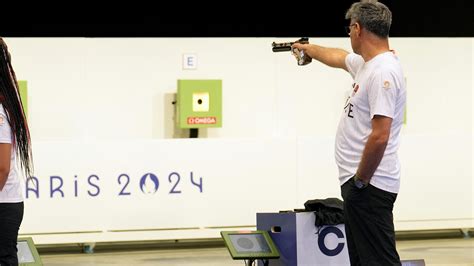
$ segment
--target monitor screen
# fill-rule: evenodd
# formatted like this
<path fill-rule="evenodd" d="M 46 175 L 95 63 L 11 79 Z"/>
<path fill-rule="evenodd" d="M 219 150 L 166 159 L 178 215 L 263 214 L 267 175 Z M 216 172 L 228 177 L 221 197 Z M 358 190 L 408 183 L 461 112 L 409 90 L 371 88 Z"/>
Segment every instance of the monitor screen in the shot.
<path fill-rule="evenodd" d="M 22 237 L 17 239 L 17 249 L 18 249 L 17 253 L 19 264 L 21 266 L 43 266 L 42 261 L 36 248 L 32 238 L 30 237 Z"/>
<path fill-rule="evenodd" d="M 279 253 L 274 243 L 269 235 L 267 231 L 256 230 L 258 231 L 222 231 L 221 234 L 228 249 L 233 259 L 254 259 L 275 258 L 279 258 Z"/>
<path fill-rule="evenodd" d="M 19 262 L 20 263 L 31 263 L 35 262 L 35 259 L 31 251 L 27 241 L 18 241 L 17 243 L 17 247 L 18 251 L 17 254 Z"/>
<path fill-rule="evenodd" d="M 237 252 L 254 252 L 271 253 L 270 247 L 268 245 L 263 235 L 261 234 L 229 234 L 230 239 Z"/>

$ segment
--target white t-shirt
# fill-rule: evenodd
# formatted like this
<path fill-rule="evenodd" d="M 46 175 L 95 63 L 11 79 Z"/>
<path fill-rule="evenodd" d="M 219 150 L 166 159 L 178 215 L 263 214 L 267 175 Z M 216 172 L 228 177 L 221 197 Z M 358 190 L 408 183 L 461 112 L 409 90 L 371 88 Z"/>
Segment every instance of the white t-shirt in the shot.
<path fill-rule="evenodd" d="M 371 179 L 370 184 L 380 189 L 394 193 L 398 193 L 400 185 L 400 164 L 397 153 L 400 143 L 399 138 L 404 116 L 404 108 L 406 100 L 406 91 L 404 77 L 399 60 L 392 52 L 386 52 L 376 56 L 366 63 L 360 55 L 352 53 L 348 55 L 345 60 L 348 71 L 354 79 L 354 83 L 345 104 L 336 135 L 335 152 L 336 161 L 339 169 L 339 179 L 341 185 L 351 178 L 357 171 L 368 138 L 372 131 L 371 121 L 375 114 L 392 118 L 390 137 L 383 158 Z"/>
<path fill-rule="evenodd" d="M 0 203 L 17 203 L 23 201 L 23 195 L 22 190 L 21 181 L 17 173 L 16 166 L 16 156 L 14 146 L 12 145 L 10 161 L 10 171 L 5 185 L 2 191 L 0 191 Z M 3 105 L 0 104 L 0 143 L 13 143 L 13 137 L 10 125 L 9 125 Z"/>

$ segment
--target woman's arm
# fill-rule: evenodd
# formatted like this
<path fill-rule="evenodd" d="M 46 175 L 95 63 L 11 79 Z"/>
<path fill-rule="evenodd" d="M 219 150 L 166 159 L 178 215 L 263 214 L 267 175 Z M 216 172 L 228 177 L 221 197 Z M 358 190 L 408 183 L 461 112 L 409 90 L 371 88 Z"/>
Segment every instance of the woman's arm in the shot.
<path fill-rule="evenodd" d="M 9 175 L 10 169 L 11 149 L 12 145 L 8 143 L 0 143 L 0 191 L 2 191 L 7 181 Z"/>

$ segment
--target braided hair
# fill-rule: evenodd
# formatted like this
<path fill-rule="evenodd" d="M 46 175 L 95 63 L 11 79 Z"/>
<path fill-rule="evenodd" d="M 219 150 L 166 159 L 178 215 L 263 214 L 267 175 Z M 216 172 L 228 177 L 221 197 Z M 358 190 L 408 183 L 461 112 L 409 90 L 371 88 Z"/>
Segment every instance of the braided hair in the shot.
<path fill-rule="evenodd" d="M 6 44 L 0 36 L 0 102 L 4 107 L 8 122 L 14 135 L 13 143 L 15 151 L 20 160 L 20 165 L 27 179 L 32 176 L 33 170 L 32 156 L 30 134 L 19 91 L 19 88 L 15 73 L 11 63 L 11 57 Z"/>

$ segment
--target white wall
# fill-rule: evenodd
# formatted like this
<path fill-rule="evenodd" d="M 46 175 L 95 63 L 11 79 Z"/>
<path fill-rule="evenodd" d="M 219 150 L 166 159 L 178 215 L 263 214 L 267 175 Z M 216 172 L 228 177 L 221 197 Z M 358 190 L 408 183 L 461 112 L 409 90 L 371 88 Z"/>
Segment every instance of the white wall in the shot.
<path fill-rule="evenodd" d="M 293 39 L 255 38 L 7 38 L 17 77 L 28 81 L 30 122 L 37 162 L 37 175 L 47 183 L 49 176 L 54 175 L 62 153 L 76 153 L 82 162 L 64 161 L 61 167 L 64 171 L 82 171 L 87 173 L 99 168 L 106 172 L 119 171 L 105 159 L 114 155 L 107 151 L 90 151 L 91 146 L 101 147 L 104 140 L 124 147 L 123 153 L 127 155 L 132 142 L 143 141 L 156 148 L 157 158 L 165 156 L 159 147 L 171 145 L 177 154 L 188 153 L 193 144 L 187 145 L 189 140 L 165 139 L 166 126 L 172 117 L 165 117 L 165 95 L 176 91 L 177 79 L 223 79 L 223 128 L 208 129 L 207 136 L 215 141 L 213 145 L 229 145 L 231 139 L 245 146 L 248 142 L 263 143 L 284 147 L 290 151 L 286 166 L 281 159 L 277 165 L 285 171 L 265 171 L 272 161 L 268 153 L 250 149 L 249 154 L 235 157 L 234 166 L 241 168 L 249 167 L 246 157 L 259 158 L 263 164 L 253 166 L 259 174 L 257 178 L 264 183 L 272 183 L 273 177 L 288 178 L 291 184 L 281 183 L 278 188 L 292 187 L 292 192 L 281 197 L 288 197 L 288 204 L 275 205 L 276 209 L 289 207 L 300 208 L 306 200 L 315 198 L 340 197 L 333 151 L 334 136 L 345 96 L 352 82 L 350 76 L 342 70 L 332 69 L 316 62 L 300 67 L 289 53 L 271 53 L 271 41 L 288 41 Z M 412 229 L 472 227 L 474 214 L 472 173 L 473 127 L 472 62 L 473 38 L 391 38 L 391 46 L 401 58 L 408 84 L 407 123 L 402 130 L 402 144 L 400 150 L 402 165 L 402 186 L 395 208 L 396 225 L 398 230 Z M 328 46 L 340 47 L 351 50 L 348 38 L 309 38 L 313 42 Z M 182 70 L 182 53 L 195 53 L 198 57 L 198 70 Z M 31 223 L 39 217 L 26 215 L 24 232 L 32 233 L 47 230 Z M 248 218 L 233 225 L 252 224 L 255 211 L 249 202 L 240 215 Z M 215 149 L 203 149 L 202 158 L 213 158 Z M 223 157 L 232 158 L 232 149 L 222 149 Z M 48 206 L 52 200 L 42 201 L 30 205 Z M 221 208 L 221 202 L 210 201 L 210 207 Z M 49 229 L 60 228 L 53 218 Z M 135 171 L 142 171 L 138 158 L 134 158 L 137 165 Z M 165 224 L 179 218 L 168 215 Z M 59 149 L 60 153 L 48 153 L 49 145 L 52 150 Z M 261 190 L 261 200 L 265 199 L 267 191 Z M 65 142 L 72 150 L 60 149 Z M 86 159 L 90 156 L 98 159 L 93 163 Z M 142 156 L 148 156 L 150 151 L 143 151 Z M 212 169 L 212 162 L 203 169 Z M 95 154 L 102 152 L 103 158 Z M 193 140 L 198 143 L 206 140 Z"/>
<path fill-rule="evenodd" d="M 165 118 L 152 112 L 163 109 L 163 93 L 175 92 L 177 79 L 198 78 L 218 78 L 224 81 L 224 128 L 209 130 L 210 137 L 228 138 L 281 136 L 286 137 L 326 135 L 334 135 L 344 94 L 351 84 L 350 77 L 344 71 L 329 68 L 317 62 L 304 66 L 297 66 L 294 58 L 287 53 L 272 53 L 270 43 L 281 39 L 261 38 L 132 38 L 127 39 L 105 38 L 11 38 L 6 40 L 9 44 L 18 78 L 29 80 L 32 133 L 35 140 L 82 139 L 109 139 L 164 138 L 163 126 Z M 472 38 L 392 38 L 391 43 L 402 61 L 408 84 L 408 123 L 403 132 L 409 134 L 454 134 L 471 132 L 472 114 L 471 106 L 472 72 Z M 182 54 L 188 52 L 196 53 L 198 57 L 198 70 L 181 70 Z M 349 41 L 345 38 L 311 38 L 312 41 L 324 45 L 341 47 L 350 50 Z M 124 120 L 130 127 L 123 131 Z"/>

